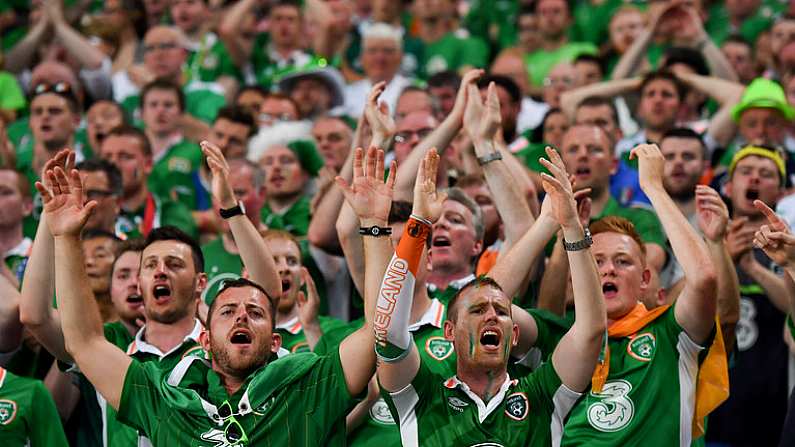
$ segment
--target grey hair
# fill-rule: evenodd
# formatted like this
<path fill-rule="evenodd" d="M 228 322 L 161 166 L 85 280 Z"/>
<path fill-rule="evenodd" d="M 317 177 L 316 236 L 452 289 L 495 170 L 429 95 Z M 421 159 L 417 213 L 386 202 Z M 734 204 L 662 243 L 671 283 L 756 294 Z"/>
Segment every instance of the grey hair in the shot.
<path fill-rule="evenodd" d="M 265 184 L 266 177 L 265 172 L 259 165 L 243 157 L 228 159 L 228 163 L 230 170 L 230 175 L 234 175 L 244 166 L 249 168 L 252 172 L 253 187 L 257 190 L 261 189 Z"/>
<path fill-rule="evenodd" d="M 482 212 L 478 204 L 464 192 L 461 188 L 455 187 L 451 187 L 444 190 L 447 194 L 447 200 L 456 201 L 468 209 L 471 213 L 473 217 L 473 223 L 476 239 L 478 241 L 483 241 L 485 230 L 485 225 L 483 219 Z"/>
<path fill-rule="evenodd" d="M 388 39 L 394 41 L 398 47 L 398 49 L 402 51 L 403 32 L 401 29 L 383 22 L 379 22 L 370 26 L 363 32 L 362 39 L 362 46 L 364 47 L 369 39 Z"/>

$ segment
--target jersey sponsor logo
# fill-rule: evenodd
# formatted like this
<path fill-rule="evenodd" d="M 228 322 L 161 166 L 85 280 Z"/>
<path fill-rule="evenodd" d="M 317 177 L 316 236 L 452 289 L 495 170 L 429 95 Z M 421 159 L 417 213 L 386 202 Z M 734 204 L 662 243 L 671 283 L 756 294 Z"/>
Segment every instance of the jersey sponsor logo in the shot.
<path fill-rule="evenodd" d="M 222 273 L 214 277 L 208 281 L 201 295 L 201 300 L 209 305 L 211 301 L 215 296 L 222 286 L 225 280 L 234 280 L 240 278 L 240 275 L 233 273 L 226 273 Z M 212 299 L 208 301 L 208 296 Z"/>
<path fill-rule="evenodd" d="M 12 400 L 6 399 L 0 399 L 0 425 L 9 425 L 15 418 L 17 411 L 18 406 L 16 402 Z"/>
<path fill-rule="evenodd" d="M 451 408 L 459 412 L 464 412 L 463 408 L 469 405 L 468 402 L 465 401 L 457 397 L 453 396 L 452 396 L 448 398 L 448 403 Z"/>
<path fill-rule="evenodd" d="M 444 337 L 435 336 L 427 339 L 425 348 L 427 353 L 436 360 L 441 361 L 445 360 L 453 353 L 454 349 L 452 342 L 443 338 Z"/>
<path fill-rule="evenodd" d="M 517 421 L 521 421 L 525 419 L 529 411 L 529 402 L 527 396 L 522 392 L 517 392 L 507 396 L 506 403 L 505 414 L 512 419 Z"/>
<path fill-rule="evenodd" d="M 740 315 L 735 329 L 736 334 L 737 346 L 740 351 L 744 351 L 749 349 L 754 346 L 758 338 L 759 330 L 755 319 L 757 311 L 753 300 L 745 296 L 741 296 L 740 303 Z"/>
<path fill-rule="evenodd" d="M 370 409 L 369 413 L 371 418 L 378 423 L 388 425 L 396 425 L 395 421 L 390 412 L 387 403 L 380 397 L 373 405 Z"/>
<path fill-rule="evenodd" d="M 590 404 L 587 410 L 587 418 L 591 426 L 600 431 L 605 432 L 615 432 L 623 429 L 630 423 L 634 415 L 634 404 L 628 395 L 633 386 L 627 381 L 620 380 L 606 382 L 601 393 L 597 393 L 591 392 L 590 395 L 599 399 L 599 401 Z"/>
<path fill-rule="evenodd" d="M 426 73 L 431 74 L 441 71 L 447 70 L 448 66 L 447 62 L 443 56 L 439 55 L 435 55 L 429 59 L 426 64 Z"/>
<path fill-rule="evenodd" d="M 633 336 L 627 347 L 627 351 L 630 356 L 640 361 L 647 362 L 651 361 L 656 349 L 656 339 L 652 333 L 647 332 Z"/>
<path fill-rule="evenodd" d="M 214 447 L 231 447 L 244 445 L 239 442 L 240 441 L 234 442 L 229 441 L 226 437 L 224 431 L 212 428 L 206 432 L 200 435 L 201 440 L 213 443 L 215 443 L 211 445 Z"/>
<path fill-rule="evenodd" d="M 186 174 L 191 172 L 191 165 L 190 161 L 184 158 L 180 157 L 172 157 L 168 162 L 168 167 L 169 171 L 174 171 L 181 172 Z"/>
<path fill-rule="evenodd" d="M 275 396 L 272 396 L 271 398 L 267 400 L 259 407 L 254 412 L 261 416 L 262 415 L 268 411 L 275 401 Z"/>

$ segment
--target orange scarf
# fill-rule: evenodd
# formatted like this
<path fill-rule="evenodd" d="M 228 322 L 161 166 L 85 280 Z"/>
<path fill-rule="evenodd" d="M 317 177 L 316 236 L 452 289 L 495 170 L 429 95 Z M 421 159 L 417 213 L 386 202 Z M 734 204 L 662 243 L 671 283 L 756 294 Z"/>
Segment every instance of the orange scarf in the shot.
<path fill-rule="evenodd" d="M 696 389 L 696 403 L 692 431 L 694 440 L 704 434 L 704 418 L 729 397 L 729 386 L 727 358 L 720 325 L 716 317 L 716 334 L 710 347 L 707 356 L 700 366 Z M 607 332 L 609 338 L 623 338 L 634 334 L 663 314 L 670 306 L 662 306 L 649 311 L 642 303 L 638 303 L 632 311 L 611 325 Z M 592 379 L 592 390 L 595 394 L 601 392 L 609 373 L 610 359 L 610 350 L 606 339 L 603 355 L 596 367 Z"/>

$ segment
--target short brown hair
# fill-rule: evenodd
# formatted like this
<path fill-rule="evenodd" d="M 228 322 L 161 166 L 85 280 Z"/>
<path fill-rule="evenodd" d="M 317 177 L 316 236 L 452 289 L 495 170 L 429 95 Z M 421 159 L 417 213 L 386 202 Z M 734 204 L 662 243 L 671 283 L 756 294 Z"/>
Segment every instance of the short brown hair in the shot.
<path fill-rule="evenodd" d="M 640 250 L 643 257 L 642 260 L 645 266 L 646 248 L 640 236 L 637 232 L 633 223 L 627 219 L 617 216 L 607 216 L 590 224 L 589 228 L 592 235 L 595 235 L 601 233 L 616 233 L 628 236 L 636 242 Z"/>
<path fill-rule="evenodd" d="M 138 139 L 144 155 L 148 157 L 152 157 L 152 150 L 150 142 L 146 134 L 140 129 L 128 124 L 123 124 L 111 130 L 107 136 L 130 136 Z"/>
<path fill-rule="evenodd" d="M 477 288 L 490 287 L 504 293 L 504 291 L 500 285 L 492 278 L 485 275 L 480 275 L 471 280 L 458 290 L 450 300 L 447 307 L 447 319 L 455 323 L 457 320 L 457 314 L 456 305 L 464 293 L 470 289 Z"/>

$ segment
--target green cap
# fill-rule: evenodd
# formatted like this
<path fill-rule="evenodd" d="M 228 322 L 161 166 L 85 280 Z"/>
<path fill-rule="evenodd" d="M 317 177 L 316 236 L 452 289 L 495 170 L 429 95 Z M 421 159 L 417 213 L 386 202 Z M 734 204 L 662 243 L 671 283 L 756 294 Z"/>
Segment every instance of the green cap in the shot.
<path fill-rule="evenodd" d="M 296 156 L 303 169 L 308 172 L 311 176 L 315 177 L 324 164 L 324 161 L 320 154 L 317 150 L 314 143 L 309 140 L 295 140 L 287 144 L 287 146 Z"/>
<path fill-rule="evenodd" d="M 778 110 L 787 120 L 793 120 L 795 117 L 795 108 L 789 105 L 783 88 L 777 82 L 762 78 L 756 78 L 747 87 L 739 103 L 735 105 L 731 112 L 734 121 L 738 123 L 742 113 L 746 110 L 752 108 L 770 108 Z"/>

